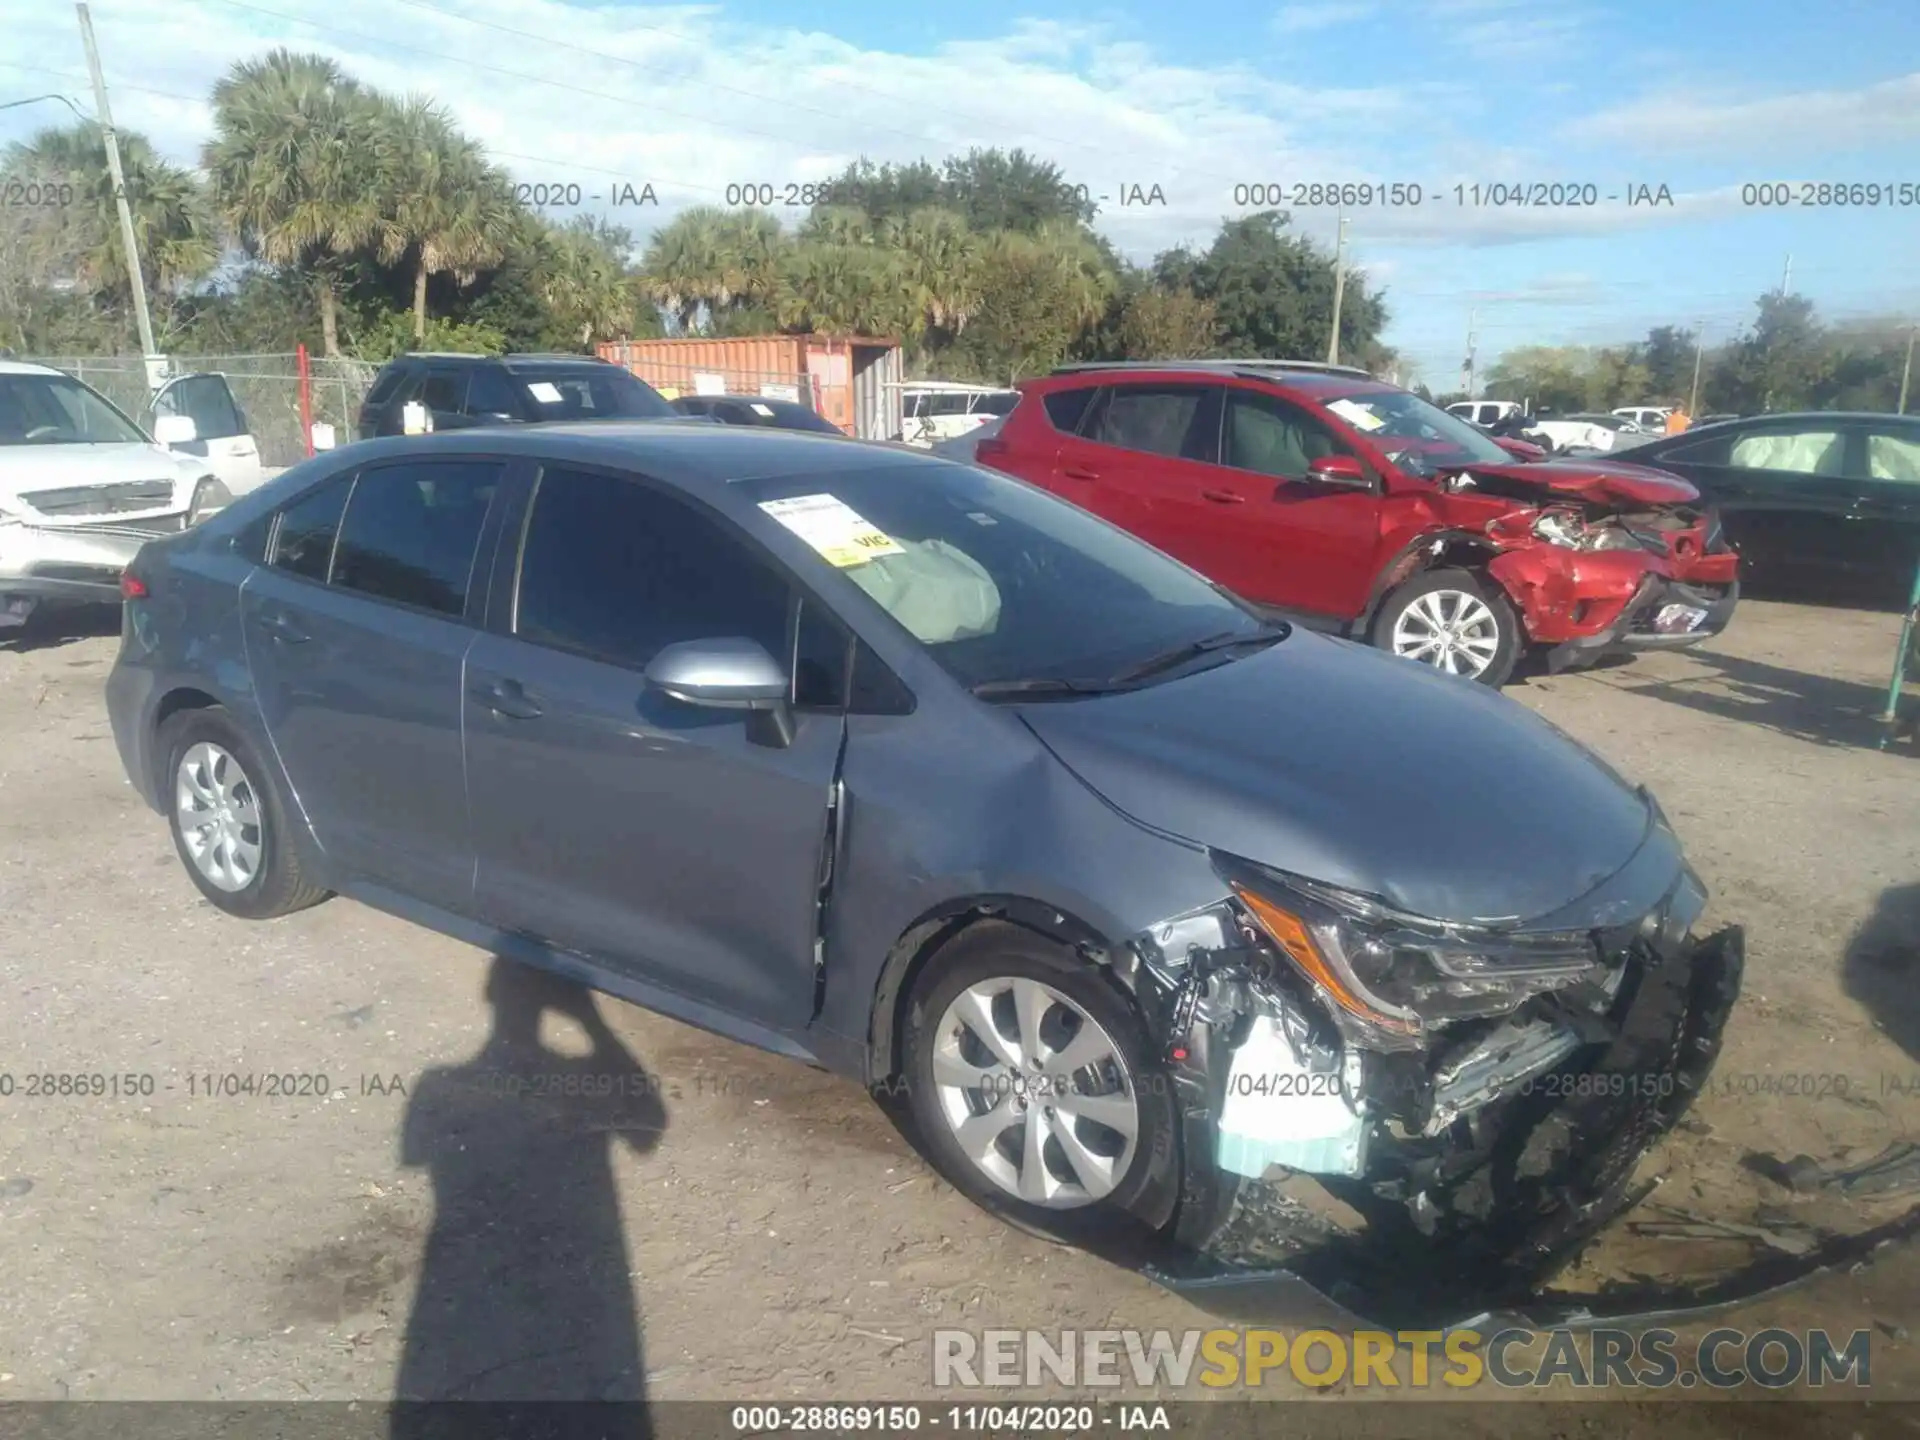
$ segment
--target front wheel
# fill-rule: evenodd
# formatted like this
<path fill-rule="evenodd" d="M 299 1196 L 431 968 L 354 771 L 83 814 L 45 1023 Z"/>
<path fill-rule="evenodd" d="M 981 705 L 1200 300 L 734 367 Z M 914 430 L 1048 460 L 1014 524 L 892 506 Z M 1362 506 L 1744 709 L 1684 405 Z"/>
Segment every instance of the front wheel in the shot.
<path fill-rule="evenodd" d="M 1465 570 L 1443 569 L 1417 575 L 1388 595 L 1374 621 L 1371 643 L 1394 654 L 1494 688 L 1504 684 L 1510 676 L 1522 648 L 1519 621 L 1505 595 Z"/>
<path fill-rule="evenodd" d="M 930 1159 L 961 1192 L 991 1212 L 1044 1232 L 1091 1231 L 1120 1222 L 1174 1146 L 1174 1110 L 1170 1090 L 1133 1005 L 1097 965 L 1018 926 L 988 923 L 965 931 L 930 961 L 911 1002 L 903 1060 L 914 1119 Z"/>

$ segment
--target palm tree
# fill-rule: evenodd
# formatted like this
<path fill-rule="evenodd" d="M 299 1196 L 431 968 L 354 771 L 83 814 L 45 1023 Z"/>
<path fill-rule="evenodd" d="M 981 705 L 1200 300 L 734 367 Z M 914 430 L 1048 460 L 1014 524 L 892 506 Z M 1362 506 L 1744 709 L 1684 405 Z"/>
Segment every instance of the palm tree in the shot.
<path fill-rule="evenodd" d="M 541 249 L 542 296 L 558 318 L 575 332 L 583 348 L 598 338 L 611 338 L 628 333 L 632 329 L 637 291 L 625 263 L 630 236 L 585 218 L 563 227 L 542 226 Z"/>
<path fill-rule="evenodd" d="M 4 169 L 20 178 L 74 185 L 76 204 L 50 212 L 54 222 L 44 233 L 48 261 L 62 265 L 81 289 L 125 305 L 129 295 L 129 279 L 102 132 L 82 121 L 70 126 L 44 129 L 27 142 L 10 145 L 4 155 Z M 185 285 L 208 274 L 219 260 L 220 248 L 215 219 L 201 185 L 189 171 L 164 161 L 142 135 L 122 130 L 117 137 L 142 274 L 150 293 L 163 303 Z"/>
<path fill-rule="evenodd" d="M 979 243 L 959 213 L 929 206 L 880 225 L 881 240 L 897 255 L 902 279 L 912 296 L 915 312 L 909 328 L 916 337 L 933 332 L 961 333 L 979 302 L 982 253 Z"/>
<path fill-rule="evenodd" d="M 427 286 L 430 275 L 451 271 L 460 285 L 470 284 L 480 270 L 497 264 L 502 259 L 516 210 L 507 178 L 487 161 L 483 147 L 461 134 L 445 108 L 422 95 L 398 101 L 377 98 L 373 140 L 378 167 L 377 185 L 381 208 L 376 251 L 382 264 L 397 265 L 411 256 L 413 268 L 413 330 L 416 341 L 425 338 Z"/>
<path fill-rule="evenodd" d="M 271 264 L 309 268 L 314 273 L 326 355 L 338 356 L 338 271 L 349 255 L 383 236 L 383 209 L 378 188 L 377 99 L 324 57 L 275 49 L 262 59 L 237 62 L 213 88 L 214 135 L 204 148 L 203 159 L 217 207 L 246 250 Z"/>
<path fill-rule="evenodd" d="M 703 309 L 718 309 L 730 305 L 734 297 L 733 281 L 738 278 L 738 269 L 729 253 L 729 227 L 734 217 L 720 207 L 700 206 L 688 209 L 654 234 L 642 261 L 643 287 L 648 297 L 670 313 L 683 333 L 691 329 Z"/>

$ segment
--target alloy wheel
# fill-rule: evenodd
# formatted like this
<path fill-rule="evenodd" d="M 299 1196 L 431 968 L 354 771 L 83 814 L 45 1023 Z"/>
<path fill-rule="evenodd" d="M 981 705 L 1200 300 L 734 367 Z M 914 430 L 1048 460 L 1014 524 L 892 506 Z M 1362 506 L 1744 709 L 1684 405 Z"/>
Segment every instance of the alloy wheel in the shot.
<path fill-rule="evenodd" d="M 1488 669 L 1500 649 L 1501 637 L 1498 618 L 1482 598 L 1463 590 L 1443 589 L 1426 592 L 1414 599 L 1394 622 L 1390 640 L 1392 653 L 1468 678 L 1477 678 Z"/>
<path fill-rule="evenodd" d="M 176 814 L 184 846 L 194 866 L 211 885 L 230 893 L 243 891 L 260 873 L 264 847 L 264 831 L 258 792 L 236 758 L 222 746 L 207 740 L 191 745 L 181 757 L 176 774 Z"/>
<path fill-rule="evenodd" d="M 948 1005 L 933 1036 L 932 1071 L 939 1108 L 961 1150 L 982 1174 L 1004 1191 L 1034 1205 L 1055 1209 L 1080 1208 L 1105 1198 L 1122 1182 L 1133 1159 L 1142 1122 L 1132 1075 L 1119 1045 L 1085 1009 L 1053 987 L 1027 977 L 986 979 L 965 989 Z"/>

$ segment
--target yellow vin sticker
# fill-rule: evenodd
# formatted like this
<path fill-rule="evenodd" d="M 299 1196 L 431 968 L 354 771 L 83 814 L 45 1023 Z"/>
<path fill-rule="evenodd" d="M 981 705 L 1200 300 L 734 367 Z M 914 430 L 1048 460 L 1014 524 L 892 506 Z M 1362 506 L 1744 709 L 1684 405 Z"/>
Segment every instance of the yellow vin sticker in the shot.
<path fill-rule="evenodd" d="M 760 503 L 760 508 L 807 543 L 835 567 L 850 568 L 882 556 L 904 553 L 902 546 L 833 495 L 818 494 Z"/>

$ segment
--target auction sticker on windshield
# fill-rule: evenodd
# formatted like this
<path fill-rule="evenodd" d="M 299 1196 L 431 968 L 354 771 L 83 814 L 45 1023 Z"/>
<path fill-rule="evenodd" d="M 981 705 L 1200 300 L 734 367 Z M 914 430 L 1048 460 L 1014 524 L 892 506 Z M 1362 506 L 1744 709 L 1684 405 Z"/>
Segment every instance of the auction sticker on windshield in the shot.
<path fill-rule="evenodd" d="M 545 404 L 560 404 L 563 398 L 557 386 L 549 382 L 539 381 L 528 383 L 527 389 L 536 401 Z"/>
<path fill-rule="evenodd" d="M 812 547 L 832 565 L 848 569 L 881 556 L 905 553 L 899 544 L 835 496 L 819 494 L 762 502 L 760 508 Z"/>
<path fill-rule="evenodd" d="M 1383 428 L 1387 422 L 1359 402 L 1349 399 L 1339 399 L 1329 403 L 1326 408 L 1357 428 L 1367 432 Z"/>

